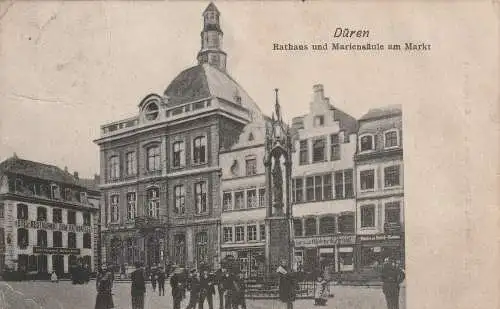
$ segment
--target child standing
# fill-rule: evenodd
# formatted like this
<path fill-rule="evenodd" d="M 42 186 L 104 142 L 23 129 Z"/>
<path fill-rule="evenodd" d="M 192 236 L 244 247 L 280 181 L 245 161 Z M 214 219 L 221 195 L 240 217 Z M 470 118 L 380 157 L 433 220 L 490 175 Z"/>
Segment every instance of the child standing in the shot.
<path fill-rule="evenodd" d="M 326 305 L 328 294 L 327 296 L 328 291 L 327 286 L 328 282 L 324 279 L 322 275 L 319 275 L 316 282 L 315 283 L 315 290 L 314 295 L 315 301 L 315 305 L 325 306 Z"/>

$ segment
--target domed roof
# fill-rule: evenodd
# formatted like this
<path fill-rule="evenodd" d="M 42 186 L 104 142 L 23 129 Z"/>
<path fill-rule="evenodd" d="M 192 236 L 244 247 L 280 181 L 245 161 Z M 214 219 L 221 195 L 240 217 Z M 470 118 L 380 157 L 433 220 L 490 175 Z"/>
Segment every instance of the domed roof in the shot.
<path fill-rule="evenodd" d="M 262 118 L 262 113 L 258 106 L 242 87 L 231 77 L 226 73 L 210 65 L 205 63 L 187 69 L 178 74 L 165 90 L 164 95 L 168 97 L 168 106 L 171 107 L 198 100 L 210 97 L 216 97 L 242 106 L 250 111 L 253 119 L 258 119 Z"/>

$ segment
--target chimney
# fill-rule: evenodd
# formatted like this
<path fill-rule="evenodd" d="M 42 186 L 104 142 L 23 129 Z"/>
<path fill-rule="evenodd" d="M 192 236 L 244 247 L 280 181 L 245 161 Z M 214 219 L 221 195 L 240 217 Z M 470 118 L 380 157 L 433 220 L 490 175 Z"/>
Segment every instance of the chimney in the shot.
<path fill-rule="evenodd" d="M 94 182 L 97 184 L 99 184 L 100 180 L 100 178 L 98 174 L 94 174 Z"/>
<path fill-rule="evenodd" d="M 317 84 L 313 86 L 314 97 L 314 101 L 321 100 L 325 99 L 324 98 L 324 88 L 322 84 Z"/>
<path fill-rule="evenodd" d="M 77 171 L 74 171 L 73 175 L 75 179 L 79 179 L 79 175 Z"/>
<path fill-rule="evenodd" d="M 68 167 L 66 166 L 65 165 L 64 170 L 67 174 L 68 172 Z"/>

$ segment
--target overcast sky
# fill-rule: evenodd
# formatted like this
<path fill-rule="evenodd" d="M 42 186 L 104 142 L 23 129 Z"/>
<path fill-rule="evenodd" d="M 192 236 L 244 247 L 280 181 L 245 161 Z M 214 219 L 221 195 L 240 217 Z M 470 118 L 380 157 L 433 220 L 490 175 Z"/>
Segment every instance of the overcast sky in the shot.
<path fill-rule="evenodd" d="M 152 92 L 162 94 L 169 83 L 180 71 L 196 64 L 196 55 L 200 47 L 201 15 L 208 2 L 131 1 L 89 2 L 36 2 L 20 1 L 11 6 L 6 2 L 1 2 L 0 63 L 0 161 L 16 153 L 23 158 L 49 163 L 79 171 L 85 177 L 99 172 L 98 148 L 93 142 L 100 134 L 100 125 L 136 115 L 140 100 Z M 273 88 L 279 88 L 282 107 L 287 119 L 307 112 L 314 83 L 324 84 L 326 94 L 334 105 L 358 118 L 370 108 L 393 104 L 405 105 L 426 100 L 426 94 L 434 89 L 432 80 L 459 85 L 464 83 L 463 74 L 456 74 L 454 70 L 462 70 L 469 55 L 449 57 L 463 33 L 485 12 L 479 11 L 461 17 L 460 12 L 471 12 L 463 5 L 452 20 L 447 5 L 435 5 L 432 10 L 424 6 L 392 5 L 389 10 L 380 9 L 380 3 L 349 4 L 317 2 L 279 2 L 263 3 L 249 2 L 215 2 L 221 12 L 221 23 L 224 34 L 224 49 L 228 55 L 228 71 L 246 90 L 266 114 L 271 114 L 274 97 Z M 351 43 L 402 43 L 408 41 L 432 43 L 434 50 L 428 53 L 351 52 L 297 52 L 272 51 L 273 43 L 320 43 L 333 41 L 332 34 L 337 26 L 370 30 L 370 39 L 351 39 Z M 453 26 L 455 18 L 461 18 L 460 29 Z"/>

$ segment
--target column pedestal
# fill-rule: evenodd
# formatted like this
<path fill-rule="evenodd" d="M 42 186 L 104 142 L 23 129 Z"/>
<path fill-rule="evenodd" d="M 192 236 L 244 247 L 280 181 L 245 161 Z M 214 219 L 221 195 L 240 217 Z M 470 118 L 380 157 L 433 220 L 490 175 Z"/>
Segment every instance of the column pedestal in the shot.
<path fill-rule="evenodd" d="M 266 225 L 266 230 L 268 234 L 268 240 L 266 243 L 266 268 L 269 274 L 274 272 L 280 264 L 281 260 L 285 260 L 289 261 L 290 257 L 289 235 L 289 231 L 288 220 L 284 217 L 271 217 L 265 219 Z"/>

